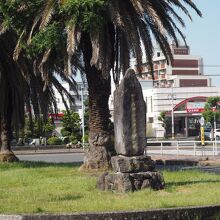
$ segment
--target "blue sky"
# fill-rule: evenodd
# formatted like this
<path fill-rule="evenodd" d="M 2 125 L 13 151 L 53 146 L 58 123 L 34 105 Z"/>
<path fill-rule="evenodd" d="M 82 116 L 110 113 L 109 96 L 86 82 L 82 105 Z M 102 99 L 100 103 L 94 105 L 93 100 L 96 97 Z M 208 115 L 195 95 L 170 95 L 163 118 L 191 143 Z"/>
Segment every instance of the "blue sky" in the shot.
<path fill-rule="evenodd" d="M 219 76 L 212 77 L 212 83 L 216 86 L 220 86 L 220 13 L 219 8 L 220 10 L 220 0 L 195 0 L 193 1 L 202 12 L 204 16 L 201 18 L 192 11 L 193 23 L 189 19 L 185 19 L 186 23 L 186 29 L 182 29 L 186 37 L 187 42 L 191 49 L 191 54 L 196 55 L 203 57 L 204 65 L 204 73 L 208 75 L 219 75 Z M 219 67 L 208 67 L 208 65 L 218 65 Z"/>

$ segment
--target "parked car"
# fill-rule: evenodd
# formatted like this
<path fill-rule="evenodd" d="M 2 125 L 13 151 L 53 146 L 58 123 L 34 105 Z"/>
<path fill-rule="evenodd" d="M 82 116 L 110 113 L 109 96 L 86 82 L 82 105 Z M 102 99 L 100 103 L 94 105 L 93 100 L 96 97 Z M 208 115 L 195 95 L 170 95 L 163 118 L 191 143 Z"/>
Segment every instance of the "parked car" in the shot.
<path fill-rule="evenodd" d="M 220 140 L 220 129 L 216 129 L 214 132 L 214 137 L 216 140 Z"/>
<path fill-rule="evenodd" d="M 39 146 L 40 144 L 40 139 L 38 138 L 36 138 L 32 140 L 29 144 L 30 145 L 35 146 Z"/>
<path fill-rule="evenodd" d="M 211 129 L 206 129 L 205 128 L 204 133 L 206 139 L 211 139 L 212 135 Z"/>
<path fill-rule="evenodd" d="M 213 133 L 213 129 L 210 133 L 210 139 L 212 140 L 216 140 L 214 139 L 219 140 L 220 140 L 220 129 L 215 129 L 214 134 Z"/>

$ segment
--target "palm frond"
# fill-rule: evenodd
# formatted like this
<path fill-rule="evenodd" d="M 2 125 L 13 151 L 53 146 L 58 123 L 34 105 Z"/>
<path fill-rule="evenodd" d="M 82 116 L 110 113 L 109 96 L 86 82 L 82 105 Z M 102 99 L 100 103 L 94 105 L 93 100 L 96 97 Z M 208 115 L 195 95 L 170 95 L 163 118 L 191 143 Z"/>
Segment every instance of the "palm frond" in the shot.
<path fill-rule="evenodd" d="M 41 22 L 39 28 L 41 30 L 45 28 L 47 26 L 51 19 L 55 11 L 54 7 L 56 3 L 56 0 L 47 0 L 45 4 L 43 12 L 41 18 Z"/>
<path fill-rule="evenodd" d="M 41 15 L 40 17 L 41 13 L 40 15 L 37 15 L 36 18 L 35 18 L 32 26 L 28 37 L 27 44 L 30 45 L 32 40 L 32 37 L 34 30 L 39 22 L 41 18 Z"/>
<path fill-rule="evenodd" d="M 20 35 L 15 48 L 13 55 L 13 58 L 16 62 L 18 60 L 20 53 L 22 49 L 21 44 L 24 34 L 25 36 L 26 30 L 25 28 Z"/>

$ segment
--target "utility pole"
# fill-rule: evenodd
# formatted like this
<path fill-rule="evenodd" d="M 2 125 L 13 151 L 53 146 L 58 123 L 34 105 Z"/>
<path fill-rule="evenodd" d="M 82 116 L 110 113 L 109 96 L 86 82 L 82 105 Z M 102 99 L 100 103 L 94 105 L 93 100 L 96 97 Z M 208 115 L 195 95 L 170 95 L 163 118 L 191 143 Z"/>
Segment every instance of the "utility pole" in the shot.
<path fill-rule="evenodd" d="M 173 83 L 172 85 L 171 96 L 172 97 L 171 100 L 172 105 L 171 103 L 172 109 L 172 139 L 176 138 L 173 136 L 175 136 L 174 123 L 174 116 L 173 103 L 174 96 L 173 93 Z"/>
<path fill-rule="evenodd" d="M 174 102 L 173 102 L 176 98 L 175 94 L 173 92 L 173 87 L 174 83 L 172 83 L 171 88 L 171 92 L 172 93 L 168 94 L 168 99 L 171 100 L 171 117 L 172 123 L 171 121 L 172 125 L 172 139 L 176 138 L 175 137 L 175 133 L 174 118 L 174 109 L 173 111 L 174 106 Z"/>

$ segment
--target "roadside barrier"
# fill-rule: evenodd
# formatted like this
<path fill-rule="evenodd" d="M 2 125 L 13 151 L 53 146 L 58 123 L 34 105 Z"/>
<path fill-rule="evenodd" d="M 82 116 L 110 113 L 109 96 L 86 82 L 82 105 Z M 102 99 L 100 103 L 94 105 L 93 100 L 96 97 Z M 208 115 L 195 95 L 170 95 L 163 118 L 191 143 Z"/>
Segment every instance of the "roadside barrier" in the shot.
<path fill-rule="evenodd" d="M 190 141 L 170 140 L 172 141 L 147 140 L 147 145 L 145 149 L 145 154 L 149 153 L 153 154 L 170 155 L 168 154 L 177 155 L 185 155 L 204 156 L 219 156 L 220 150 L 220 141 L 205 141 L 205 145 L 201 145 L 201 141 Z"/>

